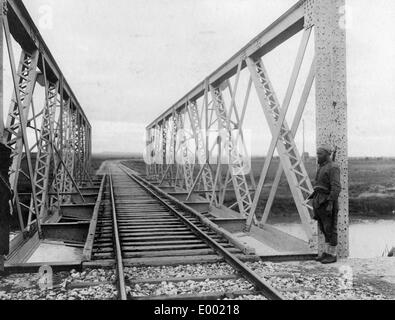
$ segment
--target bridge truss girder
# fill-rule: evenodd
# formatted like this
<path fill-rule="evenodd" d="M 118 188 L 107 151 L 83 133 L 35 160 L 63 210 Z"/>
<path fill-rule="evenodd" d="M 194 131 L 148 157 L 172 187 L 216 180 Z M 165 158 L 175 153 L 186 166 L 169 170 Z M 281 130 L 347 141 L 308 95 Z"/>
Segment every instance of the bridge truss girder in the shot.
<path fill-rule="evenodd" d="M 312 185 L 294 140 L 304 110 L 312 88 L 315 81 L 317 144 L 325 143 L 338 147 L 337 160 L 340 165 L 342 174 L 338 233 L 339 237 L 339 256 L 346 257 L 348 253 L 348 193 L 347 170 L 347 109 L 346 84 L 345 31 L 341 24 L 344 13 L 344 0 L 302 0 L 295 5 L 175 104 L 147 126 L 147 150 L 146 159 L 148 159 L 147 173 L 150 177 L 168 185 L 182 187 L 190 194 L 196 192 L 207 198 L 213 206 L 222 207 L 228 187 L 232 189 L 238 201 L 229 207 L 236 208 L 247 217 L 246 230 L 253 224 L 259 225 L 266 223 L 282 174 L 285 175 L 302 222 L 303 227 L 312 247 L 322 247 L 322 235 L 318 235 L 316 223 L 312 219 L 312 209 L 307 200 L 308 195 L 312 192 Z M 246 111 L 252 88 L 254 88 L 272 136 L 272 140 L 261 173 L 257 184 L 245 159 L 249 156 L 245 145 L 243 125 Z M 264 64 L 265 55 L 300 32 L 303 32 L 300 44 L 283 103 L 279 102 L 268 72 Z M 285 118 L 299 78 L 301 65 L 305 59 L 306 48 L 311 38 L 314 31 L 314 59 L 309 62 L 310 68 L 302 90 L 293 123 L 289 128 Z M 174 121 L 175 125 L 182 133 L 177 136 L 176 144 L 182 155 L 182 161 L 171 164 L 162 161 L 177 158 L 162 157 L 168 151 L 156 139 L 158 130 L 162 130 L 168 121 Z M 281 160 L 263 212 L 259 222 L 256 212 L 271 161 L 276 150 Z M 236 96 L 243 94 L 239 88 L 240 75 L 247 72 L 249 80 L 242 109 L 237 109 Z M 221 132 L 214 141 L 208 137 L 207 133 L 214 130 Z M 191 125 L 187 124 L 185 113 L 191 113 L 191 105 L 194 114 L 190 117 Z M 225 157 L 229 161 L 227 166 L 220 165 L 221 161 L 214 162 Z M 173 171 L 160 169 L 171 165 L 178 167 Z M 194 157 L 187 156 L 188 150 L 192 152 L 197 150 Z M 149 156 L 153 154 L 161 154 L 162 158 Z M 167 135 L 162 135 L 160 139 L 167 139 Z M 228 98 L 223 98 L 228 90 Z M 176 182 L 180 180 L 184 180 L 180 185 Z M 166 171 L 166 176 L 159 174 Z M 153 176 L 154 167 L 157 174 Z"/>
<path fill-rule="evenodd" d="M 79 186 L 90 180 L 91 138 L 91 126 L 79 103 L 22 2 L 17 0 L 1 0 L 0 33 L 1 51 L 6 45 L 14 88 L 5 126 L 3 116 L 3 100 L 0 104 L 0 137 L 12 150 L 12 165 L 10 173 L 10 181 L 14 194 L 13 203 L 14 213 L 18 218 L 20 235 L 11 244 L 11 252 L 29 234 L 33 234 L 50 215 L 60 211 L 60 205 L 71 201 L 70 193 L 79 192 Z M 18 44 L 22 52 L 17 67 L 16 63 L 14 49 Z M 29 184 L 28 191 L 21 189 L 23 180 Z M 43 105 L 37 105 L 34 98 L 43 100 Z M 2 70 L 7 57 L 2 57 L 1 62 Z M 39 86 L 44 92 L 44 96 L 39 97 Z M 3 87 L 1 87 L 1 95 L 3 98 Z M 22 164 L 27 163 L 27 170 Z"/>

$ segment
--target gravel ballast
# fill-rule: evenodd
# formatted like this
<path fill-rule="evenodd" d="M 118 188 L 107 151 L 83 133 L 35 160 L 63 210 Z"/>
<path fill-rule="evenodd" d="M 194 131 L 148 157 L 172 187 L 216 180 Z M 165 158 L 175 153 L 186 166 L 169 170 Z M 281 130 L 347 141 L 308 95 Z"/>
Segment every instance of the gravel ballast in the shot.
<path fill-rule="evenodd" d="M 287 300 L 378 300 L 391 299 L 391 288 L 388 289 L 389 294 L 386 295 L 365 278 L 355 275 L 349 278 L 340 264 L 333 267 L 325 267 L 314 261 L 274 263 L 258 261 L 260 262 L 246 262 L 247 266 L 260 276 L 279 292 Z M 202 264 L 173 266 L 129 267 L 125 268 L 125 278 L 129 296 L 139 298 L 151 296 L 203 295 L 214 293 L 246 292 L 239 296 L 225 298 L 225 300 L 265 300 L 265 297 L 255 293 L 252 285 L 243 278 L 231 278 L 237 275 L 236 271 L 230 266 L 224 263 Z M 40 274 L 16 274 L 0 278 L 0 300 L 112 300 L 117 299 L 116 275 L 113 269 L 88 269 L 82 272 L 73 271 L 56 273 L 53 277 L 54 289 L 41 291 L 39 284 Z M 211 279 L 211 277 L 229 277 L 226 279 Z M 201 281 L 189 279 L 187 278 L 200 278 Z M 361 268 L 368 269 L 361 263 Z M 157 279 L 169 279 L 163 281 Z M 153 283 L 144 282 L 146 280 Z"/>
<path fill-rule="evenodd" d="M 53 275 L 53 289 L 47 290 L 41 290 L 39 283 L 40 277 L 39 273 L 20 274 L 10 275 L 6 277 L 0 278 L 0 300 L 113 300 L 117 298 L 117 290 L 113 283 L 116 278 L 112 270 L 106 270 L 101 269 L 97 270 L 87 270 L 80 273 L 73 270 L 70 272 L 60 272 Z M 72 288 L 76 283 L 81 284 L 85 283 L 90 285 L 77 288 Z M 90 284 L 98 284 L 92 286 Z"/>
<path fill-rule="evenodd" d="M 131 296 L 137 297 L 146 296 L 159 296 L 168 295 L 170 296 L 194 294 L 200 294 L 243 291 L 247 290 L 251 291 L 254 289 L 252 284 L 243 279 L 227 280 L 211 280 L 207 279 L 206 281 L 202 281 L 196 282 L 196 281 L 174 282 L 163 282 L 159 284 L 137 284 L 128 288 L 130 292 Z"/>
<path fill-rule="evenodd" d="M 367 284 L 353 282 L 351 278 L 336 269 L 328 270 L 320 268 L 320 264 L 315 262 L 302 263 L 272 263 L 259 261 L 261 262 L 247 263 L 248 267 L 258 274 L 281 293 L 285 299 L 294 300 L 382 300 L 387 298 Z"/>

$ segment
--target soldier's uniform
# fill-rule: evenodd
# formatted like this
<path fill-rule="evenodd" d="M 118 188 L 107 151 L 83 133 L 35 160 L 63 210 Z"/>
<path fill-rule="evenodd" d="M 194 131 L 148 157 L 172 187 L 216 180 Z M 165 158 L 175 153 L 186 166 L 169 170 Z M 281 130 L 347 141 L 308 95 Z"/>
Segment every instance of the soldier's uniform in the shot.
<path fill-rule="evenodd" d="M 9 200 L 11 199 L 12 193 L 9 182 L 9 169 L 11 165 L 11 151 L 8 147 L 1 143 L 0 144 L 0 255 L 9 255 L 9 244 L 10 222 L 10 213 Z"/>
<path fill-rule="evenodd" d="M 339 208 L 338 198 L 341 191 L 340 174 L 340 169 L 338 165 L 332 161 L 329 160 L 319 166 L 316 176 L 314 190 L 313 199 L 314 219 L 318 221 L 319 227 L 325 237 L 325 242 L 331 246 L 335 247 L 338 243 L 337 232 L 337 220 Z M 333 201 L 333 211 L 328 211 L 327 209 L 329 201 Z"/>

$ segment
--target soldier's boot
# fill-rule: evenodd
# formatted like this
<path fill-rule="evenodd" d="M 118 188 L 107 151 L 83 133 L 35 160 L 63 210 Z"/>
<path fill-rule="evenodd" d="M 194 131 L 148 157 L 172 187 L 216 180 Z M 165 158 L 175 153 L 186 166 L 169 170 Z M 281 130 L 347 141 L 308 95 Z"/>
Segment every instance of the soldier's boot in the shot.
<path fill-rule="evenodd" d="M 325 258 L 321 260 L 322 265 L 323 264 L 327 264 L 336 263 L 337 261 L 337 257 L 333 255 L 329 255 L 329 253 Z"/>
<path fill-rule="evenodd" d="M 328 254 L 330 247 L 329 249 L 329 244 L 327 243 L 326 242 L 323 246 L 323 253 L 315 258 L 315 261 L 320 262 L 325 258 L 326 258 Z"/>
<path fill-rule="evenodd" d="M 323 252 L 323 253 L 315 258 L 315 261 L 320 262 L 329 255 L 325 252 Z"/>
<path fill-rule="evenodd" d="M 321 261 L 322 264 L 327 264 L 336 263 L 337 261 L 337 246 L 334 246 L 328 245 L 328 255 L 323 259 Z"/>

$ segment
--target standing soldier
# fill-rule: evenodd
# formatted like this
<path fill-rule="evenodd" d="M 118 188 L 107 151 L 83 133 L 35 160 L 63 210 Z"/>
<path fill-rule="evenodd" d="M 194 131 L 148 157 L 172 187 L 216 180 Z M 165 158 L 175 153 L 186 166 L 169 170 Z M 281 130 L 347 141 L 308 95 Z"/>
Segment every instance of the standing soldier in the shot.
<path fill-rule="evenodd" d="M 9 169 L 11 165 L 11 149 L 6 146 L 0 139 L 0 274 L 4 273 L 4 262 L 5 256 L 9 254 L 9 244 L 10 222 L 10 209 L 9 202 L 12 196 L 11 188 L 9 182 Z"/>
<path fill-rule="evenodd" d="M 314 191 L 313 193 L 309 198 L 313 200 L 314 219 L 317 220 L 319 227 L 325 237 L 325 246 L 323 254 L 315 259 L 324 264 L 333 263 L 337 261 L 337 246 L 338 242 L 337 235 L 337 222 L 339 207 L 338 202 L 338 198 L 341 191 L 340 176 L 340 167 L 331 159 L 332 149 L 328 146 L 322 146 L 317 149 L 318 170 L 316 175 Z"/>

